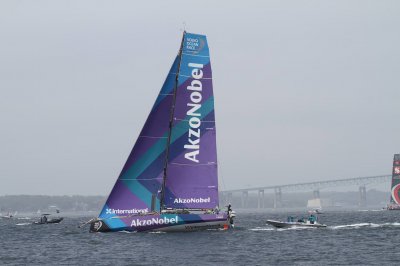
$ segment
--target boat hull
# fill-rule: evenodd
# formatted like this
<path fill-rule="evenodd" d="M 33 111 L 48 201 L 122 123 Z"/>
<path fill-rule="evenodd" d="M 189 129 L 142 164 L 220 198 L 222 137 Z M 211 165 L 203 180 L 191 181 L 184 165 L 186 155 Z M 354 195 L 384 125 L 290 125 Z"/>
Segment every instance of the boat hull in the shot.
<path fill-rule="evenodd" d="M 64 219 L 62 218 L 53 218 L 55 219 L 51 219 L 45 222 L 35 222 L 32 224 L 54 224 L 59 223 Z"/>
<path fill-rule="evenodd" d="M 227 214 L 160 214 L 151 215 L 138 215 L 126 217 L 116 217 L 105 219 L 96 220 L 91 223 L 90 230 L 92 232 L 101 232 L 124 231 L 142 232 L 151 231 L 161 231 L 168 232 L 187 231 L 192 231 L 212 229 L 227 229 L 229 225 Z"/>
<path fill-rule="evenodd" d="M 387 208 L 387 210 L 392 211 L 399 211 L 400 209 L 400 205 L 389 205 Z"/>
<path fill-rule="evenodd" d="M 271 220 L 267 220 L 266 223 L 273 226 L 277 228 L 289 228 L 300 227 L 315 228 L 319 228 L 328 227 L 324 224 L 315 223 L 313 224 L 309 223 L 293 222 L 284 222 Z"/>

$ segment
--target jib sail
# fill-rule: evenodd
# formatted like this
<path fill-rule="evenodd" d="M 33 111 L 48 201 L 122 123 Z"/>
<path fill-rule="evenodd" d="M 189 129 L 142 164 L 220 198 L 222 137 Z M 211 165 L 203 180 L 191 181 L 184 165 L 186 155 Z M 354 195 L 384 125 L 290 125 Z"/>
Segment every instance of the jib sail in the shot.
<path fill-rule="evenodd" d="M 178 69 L 178 55 L 172 66 L 142 130 L 104 206 L 99 216 L 101 218 L 107 218 L 115 216 L 124 216 L 132 214 L 148 212 L 154 207 L 159 209 L 159 192 L 163 178 L 163 171 L 165 164 L 167 141 L 169 130 L 170 111 L 173 103 L 173 93 L 175 85 L 175 80 Z"/>

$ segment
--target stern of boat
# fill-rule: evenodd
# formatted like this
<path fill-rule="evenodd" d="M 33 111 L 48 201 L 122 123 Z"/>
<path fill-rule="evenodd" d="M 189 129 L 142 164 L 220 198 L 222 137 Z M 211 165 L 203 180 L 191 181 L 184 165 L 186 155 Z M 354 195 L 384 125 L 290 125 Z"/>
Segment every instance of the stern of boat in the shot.
<path fill-rule="evenodd" d="M 105 222 L 101 220 L 97 219 L 90 223 L 90 232 L 110 232 L 111 230 Z"/>

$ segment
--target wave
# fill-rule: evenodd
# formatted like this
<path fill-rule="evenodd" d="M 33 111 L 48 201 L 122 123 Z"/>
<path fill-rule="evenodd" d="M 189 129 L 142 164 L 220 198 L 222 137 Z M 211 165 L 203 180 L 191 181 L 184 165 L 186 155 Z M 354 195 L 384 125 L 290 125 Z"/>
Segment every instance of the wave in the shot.
<path fill-rule="evenodd" d="M 336 225 L 328 226 L 327 228 L 332 230 L 349 229 L 371 228 L 393 227 L 398 227 L 400 226 L 400 222 L 393 222 L 391 223 L 359 223 L 340 225 Z M 294 226 L 296 227 L 286 228 L 278 228 L 258 227 L 249 229 L 247 230 L 254 231 L 278 231 L 299 230 L 321 229 L 322 228 L 318 228 L 303 226 Z"/>
<path fill-rule="evenodd" d="M 350 224 L 344 225 L 330 226 L 327 228 L 334 229 L 351 229 L 368 228 L 372 228 L 387 227 L 391 227 L 400 226 L 400 222 L 394 222 L 392 223 L 384 223 L 380 224 L 372 223 L 360 223 Z"/>
<path fill-rule="evenodd" d="M 17 223 L 16 225 L 18 226 L 31 225 L 31 223 Z"/>
<path fill-rule="evenodd" d="M 164 234 L 168 232 L 160 231 L 150 231 L 147 233 L 154 234 Z"/>
<path fill-rule="evenodd" d="M 133 233 L 137 233 L 137 231 L 133 231 L 121 230 L 123 231 L 118 231 L 118 233 L 125 233 L 129 234 Z"/>
<path fill-rule="evenodd" d="M 386 208 L 381 208 L 383 209 L 379 209 L 365 210 L 358 210 L 358 212 L 377 212 L 386 211 Z"/>
<path fill-rule="evenodd" d="M 248 229 L 251 231 L 273 231 L 277 229 L 271 228 L 267 228 L 259 227 L 255 227 L 257 228 Z"/>
<path fill-rule="evenodd" d="M 281 228 L 275 229 L 278 231 L 296 230 L 310 230 L 321 229 L 317 227 L 304 226 L 298 225 L 300 226 L 295 226 L 288 228 Z"/>
<path fill-rule="evenodd" d="M 293 226 L 295 227 L 285 228 L 280 228 L 262 227 L 258 227 L 250 229 L 247 230 L 254 231 L 280 231 L 297 230 L 304 230 L 317 229 L 317 228 L 305 226 Z"/>

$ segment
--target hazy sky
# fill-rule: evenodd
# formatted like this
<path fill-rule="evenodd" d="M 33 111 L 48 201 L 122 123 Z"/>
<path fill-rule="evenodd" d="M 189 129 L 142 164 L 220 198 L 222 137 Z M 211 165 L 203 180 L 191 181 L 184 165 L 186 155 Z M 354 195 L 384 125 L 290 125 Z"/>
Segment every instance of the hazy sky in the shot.
<path fill-rule="evenodd" d="M 112 187 L 140 131 L 179 47 L 183 21 L 189 32 L 207 34 L 209 42 L 213 69 L 218 139 L 219 171 L 227 188 L 282 184 L 391 173 L 392 155 L 400 150 L 400 1 L 281 1 L 118 1 L 79 1 L 2 0 L 0 8 L 0 194 L 108 194 Z"/>

